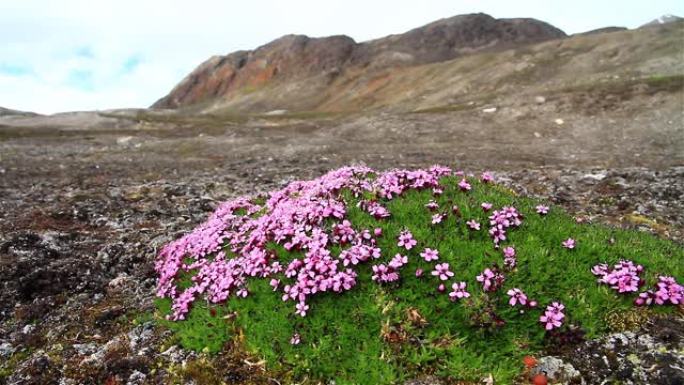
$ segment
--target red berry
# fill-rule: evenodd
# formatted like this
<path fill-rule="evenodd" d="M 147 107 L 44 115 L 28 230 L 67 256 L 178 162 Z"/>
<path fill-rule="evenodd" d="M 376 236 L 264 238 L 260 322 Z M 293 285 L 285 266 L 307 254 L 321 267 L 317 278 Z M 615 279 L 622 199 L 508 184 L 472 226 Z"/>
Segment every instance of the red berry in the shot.
<path fill-rule="evenodd" d="M 532 379 L 532 384 L 537 385 L 548 385 L 548 381 L 546 376 L 542 374 L 536 374 Z"/>
<path fill-rule="evenodd" d="M 536 366 L 537 364 L 537 359 L 532 356 L 528 356 L 530 355 L 523 357 L 523 362 L 525 366 L 529 369 L 530 369 Z"/>

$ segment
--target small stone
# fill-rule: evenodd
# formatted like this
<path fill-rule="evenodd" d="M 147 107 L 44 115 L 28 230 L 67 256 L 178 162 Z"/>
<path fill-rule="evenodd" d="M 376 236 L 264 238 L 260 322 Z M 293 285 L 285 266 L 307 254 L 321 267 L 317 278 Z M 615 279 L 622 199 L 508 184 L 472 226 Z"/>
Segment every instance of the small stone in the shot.
<path fill-rule="evenodd" d="M 8 358 L 13 355 L 16 350 L 10 343 L 4 343 L 0 344 L 0 357 L 4 358 Z"/>
<path fill-rule="evenodd" d="M 137 370 L 136 370 L 131 373 L 131 374 L 128 379 L 126 385 L 138 385 L 144 383 L 146 376 L 145 374 Z"/>
<path fill-rule="evenodd" d="M 125 136 L 123 137 L 118 137 L 116 141 L 118 145 L 122 145 L 123 146 L 128 144 L 133 138 L 132 136 Z"/>
<path fill-rule="evenodd" d="M 75 344 L 72 346 L 76 352 L 80 355 L 90 355 L 96 352 L 98 348 L 97 344 L 93 343 L 86 343 L 82 344 Z"/>
<path fill-rule="evenodd" d="M 481 111 L 484 113 L 493 113 L 497 111 L 497 107 L 489 107 L 491 108 L 486 108 Z"/>
<path fill-rule="evenodd" d="M 538 104 L 542 104 L 546 102 L 546 98 L 543 96 L 536 96 L 535 98 L 535 102 Z"/>
<path fill-rule="evenodd" d="M 569 383 L 583 383 L 584 381 L 580 372 L 573 367 L 570 363 L 567 363 L 560 359 L 552 356 L 547 356 L 539 359 L 536 367 L 532 371 L 531 375 L 540 374 L 546 374 L 546 376 L 556 382 Z"/>
<path fill-rule="evenodd" d="M 564 124 L 564 120 L 559 118 L 555 119 L 554 122 L 558 125 L 562 125 Z"/>

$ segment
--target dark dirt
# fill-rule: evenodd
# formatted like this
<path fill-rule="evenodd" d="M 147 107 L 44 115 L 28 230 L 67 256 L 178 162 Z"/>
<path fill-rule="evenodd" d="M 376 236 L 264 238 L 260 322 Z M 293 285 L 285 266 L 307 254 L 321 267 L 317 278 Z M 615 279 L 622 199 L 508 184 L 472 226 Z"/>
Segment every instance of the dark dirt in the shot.
<path fill-rule="evenodd" d="M 258 360 L 229 345 L 217 358 L 178 349 L 171 335 L 153 321 L 154 260 L 160 246 L 192 229 L 222 201 L 236 196 L 271 190 L 296 179 L 308 179 L 345 164 L 363 162 L 375 168 L 414 167 L 442 163 L 471 171 L 491 169 L 499 181 L 521 193 L 547 198 L 585 220 L 648 231 L 681 243 L 684 238 L 684 167 L 678 132 L 669 130 L 670 142 L 646 141 L 634 142 L 628 150 L 615 143 L 601 147 L 592 142 L 610 137 L 605 131 L 594 130 L 595 137 L 567 138 L 549 125 L 539 139 L 533 134 L 540 123 L 512 123 L 516 133 L 509 138 L 498 130 L 510 123 L 504 115 L 501 122 L 476 112 L 460 114 L 350 116 L 340 120 L 253 120 L 243 124 L 195 126 L 172 124 L 145 129 L 122 128 L 106 130 L 70 131 L 60 127 L 25 128 L 32 135 L 3 134 L 0 148 L 0 384 L 85 384 L 256 383 L 276 383 Z M 628 132 L 616 141 L 624 144 L 647 136 L 658 139 L 662 131 Z M 579 357 L 600 348 L 590 346 L 569 358 Z M 578 370 L 595 370 L 573 361 Z M 604 369 L 596 371 L 597 380 L 606 377 Z M 575 127 L 587 127 L 591 121 L 587 118 Z M 578 128 L 566 128 L 565 133 L 575 133 Z M 681 322 L 677 342 L 681 348 Z"/>

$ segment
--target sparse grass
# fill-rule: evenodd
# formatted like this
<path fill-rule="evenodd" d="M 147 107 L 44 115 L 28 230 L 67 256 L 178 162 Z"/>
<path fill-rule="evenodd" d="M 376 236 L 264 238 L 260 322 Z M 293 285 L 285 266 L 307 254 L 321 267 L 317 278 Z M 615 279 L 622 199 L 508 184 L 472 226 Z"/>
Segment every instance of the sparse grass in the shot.
<path fill-rule="evenodd" d="M 356 229 L 381 227 L 384 235 L 377 240 L 383 252 L 380 262 L 386 262 L 397 253 L 407 254 L 410 262 L 400 270 L 402 278 L 397 284 L 381 285 L 371 281 L 371 263 L 360 266 L 357 286 L 343 294 L 324 293 L 310 299 L 311 310 L 305 318 L 295 316 L 292 302 L 283 302 L 263 278 L 249 282 L 250 296 L 244 299 L 232 299 L 220 306 L 195 305 L 185 321 L 166 322 L 186 348 L 216 352 L 228 341 L 239 336 L 249 352 L 266 360 L 268 367 L 300 379 L 335 379 L 337 384 L 391 384 L 426 373 L 463 380 L 479 380 L 490 372 L 498 383 L 512 383 L 522 370 L 522 356 L 538 354 L 549 342 L 538 320 L 542 308 L 552 301 L 562 301 L 566 307 L 567 323 L 581 327 L 591 338 L 617 328 L 609 323 L 620 313 L 633 314 L 632 296 L 618 295 L 607 287 L 598 285 L 589 269 L 599 262 L 614 263 L 624 258 L 645 266 L 646 287 L 652 286 L 659 274 L 671 275 L 680 281 L 684 275 L 684 250 L 676 244 L 642 233 L 615 229 L 597 225 L 580 224 L 555 206 L 546 217 L 535 213 L 536 200 L 518 196 L 502 188 L 473 181 L 473 192 L 459 192 L 454 178 L 445 178 L 445 193 L 436 199 L 442 208 L 460 207 L 461 216 L 450 215 L 440 224 L 431 226 L 431 213 L 423 206 L 433 197 L 430 190 L 412 190 L 386 204 L 392 216 L 385 220 L 377 220 L 355 206 L 356 199 L 344 191 L 348 209 L 347 216 Z M 502 262 L 501 251 L 495 250 L 485 229 L 475 232 L 468 230 L 464 221 L 474 218 L 486 225 L 488 216 L 479 206 L 484 201 L 493 203 L 495 208 L 512 205 L 525 215 L 522 226 L 508 232 L 509 240 L 504 244 L 516 246 L 518 267 L 507 275 L 503 289 L 491 294 L 484 294 L 474 278 L 485 268 Z M 423 261 L 418 254 L 426 247 L 439 249 L 441 262 L 449 263 L 457 281 L 467 281 L 472 301 L 450 302 L 446 293 L 437 293 L 438 280 L 429 274 L 435 264 Z M 507 305 L 506 289 L 519 287 L 540 303 L 539 308 L 522 312 Z M 485 306 L 493 306 L 506 323 L 502 328 L 482 328 L 471 325 L 473 318 Z M 418 246 L 407 252 L 397 246 L 397 235 L 407 227 L 418 241 Z M 282 263 L 302 255 L 298 252 L 286 252 L 281 246 L 271 245 Z M 577 239 L 577 249 L 564 249 L 560 243 L 569 237 Z M 158 300 L 160 314 L 168 314 L 170 300 Z M 302 335 L 302 344 L 294 346 L 288 342 L 295 331 Z M 672 306 L 649 309 L 652 314 L 672 312 Z M 631 315 L 625 318 L 635 326 L 641 318 Z M 413 275 L 418 267 L 427 273 L 419 279 Z M 333 247 L 333 255 L 338 255 L 341 249 Z"/>

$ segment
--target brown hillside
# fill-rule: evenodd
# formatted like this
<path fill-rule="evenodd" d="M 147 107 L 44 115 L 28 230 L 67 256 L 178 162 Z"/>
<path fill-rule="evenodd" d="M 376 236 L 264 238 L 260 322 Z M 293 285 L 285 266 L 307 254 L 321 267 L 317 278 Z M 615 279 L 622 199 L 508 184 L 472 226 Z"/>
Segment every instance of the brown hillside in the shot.
<path fill-rule="evenodd" d="M 311 38 L 301 35 L 287 35 L 252 51 L 240 51 L 224 56 L 215 56 L 203 63 L 189 75 L 166 96 L 155 103 L 154 108 L 176 108 L 200 104 L 231 104 L 264 87 L 280 84 L 296 88 L 302 95 L 295 96 L 301 103 L 294 101 L 290 95 L 276 95 L 266 98 L 259 97 L 251 101 L 249 109 L 268 108 L 281 105 L 291 108 L 313 108 L 322 101 L 316 97 L 338 78 L 365 71 L 384 69 L 401 66 L 440 62 L 478 51 L 499 49 L 564 37 L 564 33 L 551 25 L 532 19 L 496 19 L 486 14 L 472 14 L 443 19 L 398 35 L 394 35 L 360 44 L 346 36 L 336 36 L 321 38 Z"/>

